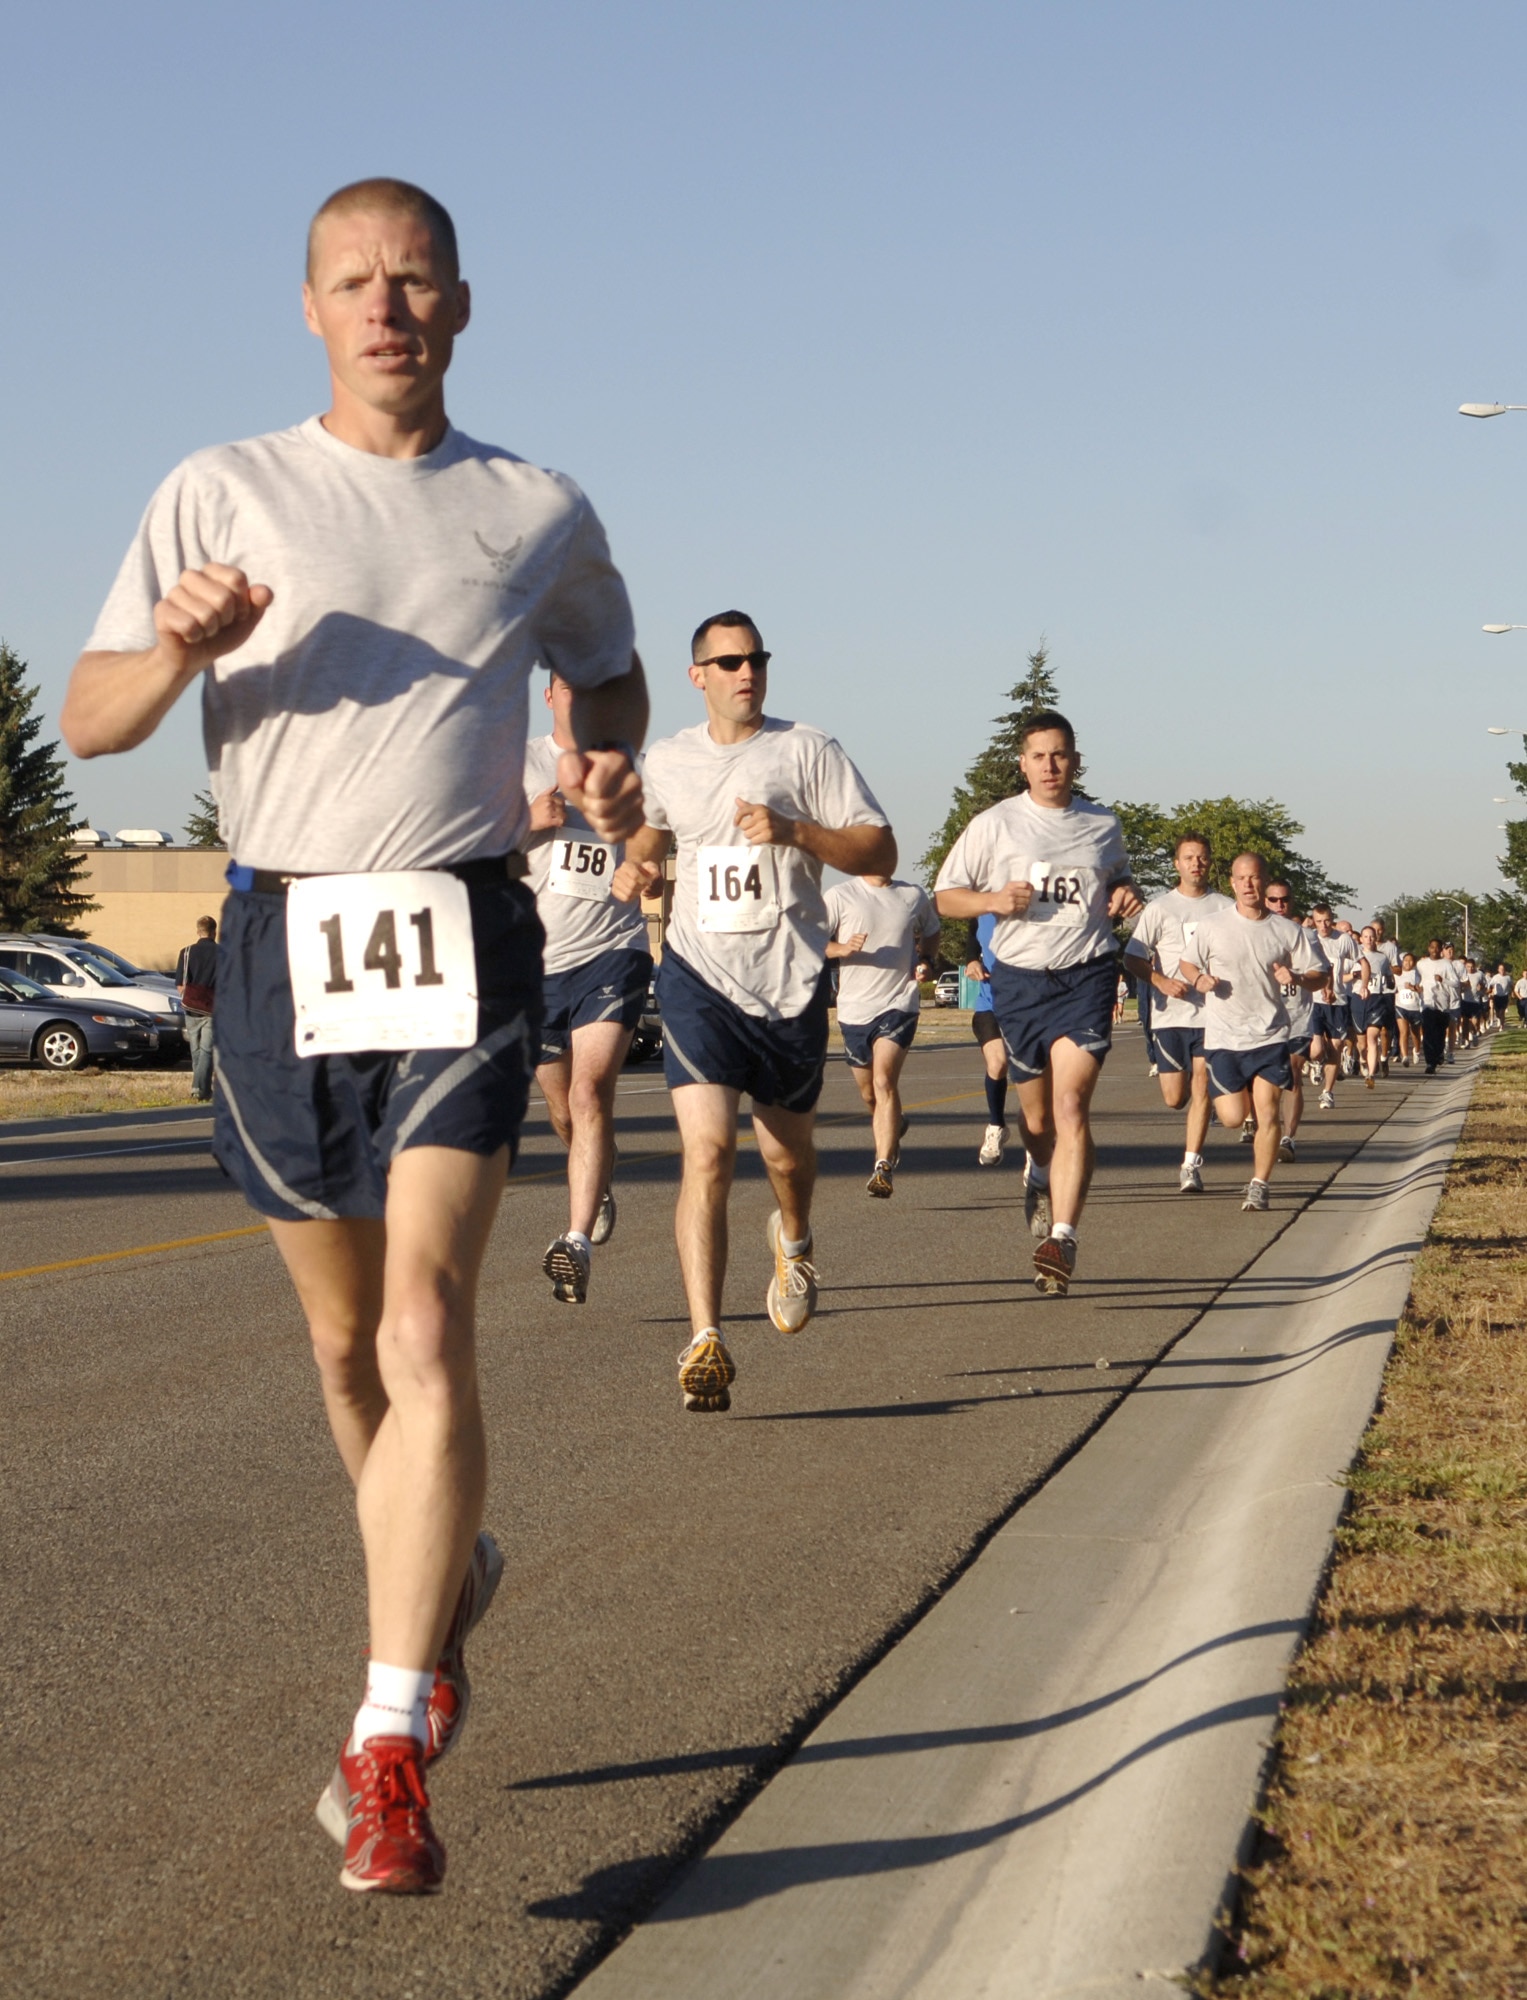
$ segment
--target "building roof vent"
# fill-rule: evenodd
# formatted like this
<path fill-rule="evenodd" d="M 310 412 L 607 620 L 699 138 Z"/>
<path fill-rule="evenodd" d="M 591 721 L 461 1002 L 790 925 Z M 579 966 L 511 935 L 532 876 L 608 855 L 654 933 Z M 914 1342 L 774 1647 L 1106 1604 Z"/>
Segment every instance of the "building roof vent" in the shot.
<path fill-rule="evenodd" d="M 75 830 L 71 836 L 71 844 L 80 847 L 101 847 L 107 844 L 110 836 L 92 827 L 84 826 Z"/>
<path fill-rule="evenodd" d="M 116 835 L 117 842 L 123 846 L 140 847 L 167 847 L 172 845 L 171 837 L 165 832 L 149 828 L 131 828 L 119 830 Z"/>

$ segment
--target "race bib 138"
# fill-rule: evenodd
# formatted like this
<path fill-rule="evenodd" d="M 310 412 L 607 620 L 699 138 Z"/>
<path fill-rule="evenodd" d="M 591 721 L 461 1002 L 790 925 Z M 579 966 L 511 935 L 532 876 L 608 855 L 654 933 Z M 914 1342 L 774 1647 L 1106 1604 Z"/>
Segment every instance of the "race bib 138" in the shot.
<path fill-rule="evenodd" d="M 446 872 L 424 870 L 311 877 L 292 882 L 287 897 L 287 952 L 295 1009 L 295 1046 L 299 1056 L 470 1046 L 476 1039 L 478 1023 L 477 981 L 468 890 L 460 879 Z"/>

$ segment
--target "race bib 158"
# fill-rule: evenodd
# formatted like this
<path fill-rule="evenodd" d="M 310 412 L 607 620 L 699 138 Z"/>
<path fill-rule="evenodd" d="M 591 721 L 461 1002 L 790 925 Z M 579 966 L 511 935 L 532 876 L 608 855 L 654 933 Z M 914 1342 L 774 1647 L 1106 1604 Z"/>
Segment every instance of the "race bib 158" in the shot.
<path fill-rule="evenodd" d="M 385 1050 L 468 1047 L 476 1040 L 478 1021 L 477 980 L 467 885 L 449 873 L 422 870 L 312 877 L 292 882 L 287 896 L 287 951 L 295 1008 L 295 1047 L 300 1056 Z"/>
<path fill-rule="evenodd" d="M 551 892 L 581 900 L 600 901 L 608 899 L 617 863 L 616 848 L 591 836 L 558 834 L 554 840 L 548 882 Z"/>
<path fill-rule="evenodd" d="M 741 933 L 773 929 L 780 920 L 777 860 L 772 847 L 708 846 L 699 848 L 697 860 L 697 919 L 700 932 Z"/>

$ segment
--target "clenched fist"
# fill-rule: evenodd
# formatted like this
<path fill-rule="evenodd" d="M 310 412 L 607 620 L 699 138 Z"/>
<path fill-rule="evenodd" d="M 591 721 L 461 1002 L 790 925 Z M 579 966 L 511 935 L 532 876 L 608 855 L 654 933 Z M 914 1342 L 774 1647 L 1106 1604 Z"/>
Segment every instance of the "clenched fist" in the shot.
<path fill-rule="evenodd" d="M 211 562 L 201 569 L 184 571 L 175 587 L 153 609 L 159 650 L 179 672 L 198 672 L 247 641 L 274 598 L 274 592 L 264 584 L 251 584 L 242 569 Z"/>

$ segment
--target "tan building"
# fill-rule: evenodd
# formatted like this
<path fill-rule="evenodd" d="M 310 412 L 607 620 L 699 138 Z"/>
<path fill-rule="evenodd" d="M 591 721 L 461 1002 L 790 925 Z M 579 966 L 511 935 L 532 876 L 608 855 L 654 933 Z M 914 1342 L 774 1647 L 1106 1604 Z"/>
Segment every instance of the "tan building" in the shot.
<path fill-rule="evenodd" d="M 224 873 L 229 858 L 225 850 L 184 847 L 142 849 L 83 849 L 86 866 L 76 886 L 101 906 L 80 924 L 89 936 L 147 970 L 173 972 L 181 949 L 196 940 L 195 919 L 206 914 L 218 919 L 227 884 Z M 669 858 L 661 891 L 642 901 L 655 958 L 659 956 L 671 904 L 674 862 Z"/>

